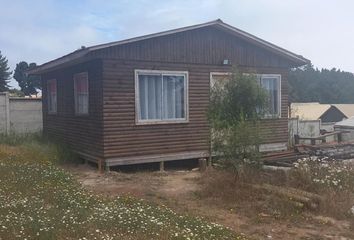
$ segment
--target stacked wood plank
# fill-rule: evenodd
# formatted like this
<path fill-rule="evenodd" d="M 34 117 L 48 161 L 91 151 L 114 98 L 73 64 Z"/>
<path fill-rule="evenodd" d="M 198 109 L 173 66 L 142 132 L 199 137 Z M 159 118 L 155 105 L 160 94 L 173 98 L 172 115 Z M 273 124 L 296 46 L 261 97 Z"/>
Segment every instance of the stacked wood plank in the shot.
<path fill-rule="evenodd" d="M 276 166 L 285 167 L 293 167 L 293 163 L 297 161 L 297 160 L 308 156 L 308 155 L 303 153 L 297 152 L 293 150 L 287 150 L 289 151 L 285 151 L 277 152 L 267 153 L 262 156 L 263 163 L 266 165 Z"/>

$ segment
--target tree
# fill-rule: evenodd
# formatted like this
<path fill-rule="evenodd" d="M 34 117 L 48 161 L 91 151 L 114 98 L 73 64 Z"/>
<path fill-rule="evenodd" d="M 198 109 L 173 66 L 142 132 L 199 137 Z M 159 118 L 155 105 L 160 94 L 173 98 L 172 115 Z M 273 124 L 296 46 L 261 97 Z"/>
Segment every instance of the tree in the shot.
<path fill-rule="evenodd" d="M 10 88 L 9 87 L 8 85 L 11 74 L 11 73 L 9 70 L 8 61 L 4 55 L 3 57 L 0 50 L 0 92 L 6 91 Z"/>
<path fill-rule="evenodd" d="M 26 74 L 26 71 L 30 70 L 36 67 L 36 63 L 32 63 L 28 64 L 28 63 L 24 61 L 20 61 L 16 66 L 13 77 L 18 83 L 20 87 L 22 92 L 26 95 L 38 94 L 38 89 L 41 89 L 41 86 L 40 77 L 35 75 L 30 75 Z"/>
<path fill-rule="evenodd" d="M 235 170 L 238 175 L 240 167 L 246 164 L 256 165 L 260 164 L 260 157 L 258 149 L 261 139 L 261 135 L 259 125 L 259 121 L 261 117 L 266 110 L 267 106 L 267 94 L 257 81 L 256 75 L 247 75 L 239 73 L 235 70 L 227 81 L 217 81 L 211 90 L 211 96 L 208 114 L 212 132 L 211 136 L 212 150 L 219 158 L 220 163 Z"/>
<path fill-rule="evenodd" d="M 9 89 L 9 93 L 11 97 L 25 97 L 24 93 L 22 91 L 18 89 L 12 88 L 14 89 Z"/>
<path fill-rule="evenodd" d="M 338 69 L 334 68 L 330 70 L 328 69 L 315 69 L 311 64 L 304 67 L 291 70 L 289 74 L 289 94 L 290 102 L 313 102 L 328 103 L 332 104 L 337 103 L 354 103 L 354 74 L 349 72 L 342 71 Z"/>

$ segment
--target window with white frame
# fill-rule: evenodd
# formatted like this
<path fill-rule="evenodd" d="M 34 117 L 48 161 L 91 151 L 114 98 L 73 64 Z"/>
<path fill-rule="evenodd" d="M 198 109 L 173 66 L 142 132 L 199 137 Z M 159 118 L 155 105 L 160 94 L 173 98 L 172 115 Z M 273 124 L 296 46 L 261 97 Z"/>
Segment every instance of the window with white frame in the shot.
<path fill-rule="evenodd" d="M 89 98 L 88 80 L 88 76 L 87 72 L 82 72 L 84 73 L 79 73 L 74 75 L 74 87 L 75 107 L 75 113 L 80 115 L 81 114 L 88 114 Z"/>
<path fill-rule="evenodd" d="M 281 115 L 281 77 L 280 75 L 270 74 L 261 74 L 263 75 L 259 75 L 260 81 L 261 86 L 265 89 L 268 94 L 268 98 L 267 100 L 268 102 L 265 111 L 265 117 L 280 117 Z"/>
<path fill-rule="evenodd" d="M 267 101 L 266 108 L 264 113 L 266 118 L 275 118 L 281 116 L 281 75 L 277 74 L 255 74 L 257 77 L 260 84 L 266 91 L 268 96 Z M 231 77 L 230 73 L 225 72 L 225 73 L 220 72 L 218 73 L 211 73 L 211 82 L 210 80 L 211 87 L 214 87 L 217 82 L 220 86 L 224 86 L 225 84 Z M 243 74 L 248 75 L 248 72 Z"/>
<path fill-rule="evenodd" d="M 48 113 L 57 113 L 57 83 L 56 79 L 52 79 L 47 81 L 47 99 L 48 109 Z"/>
<path fill-rule="evenodd" d="M 177 122 L 187 121 L 187 106 L 188 98 L 187 100 L 188 88 L 188 73 L 186 72 L 146 70 L 136 70 L 135 85 L 136 83 L 136 100 L 137 122 L 140 123 Z"/>

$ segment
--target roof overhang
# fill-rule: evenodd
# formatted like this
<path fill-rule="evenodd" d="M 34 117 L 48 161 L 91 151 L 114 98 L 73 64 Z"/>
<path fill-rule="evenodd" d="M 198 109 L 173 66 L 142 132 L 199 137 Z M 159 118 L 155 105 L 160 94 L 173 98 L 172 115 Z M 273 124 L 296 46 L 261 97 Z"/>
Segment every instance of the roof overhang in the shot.
<path fill-rule="evenodd" d="M 214 26 L 218 28 L 226 31 L 234 35 L 268 50 L 274 53 L 282 56 L 286 58 L 294 63 L 294 67 L 305 65 L 311 62 L 310 60 L 289 51 L 257 37 L 239 29 L 225 23 L 219 19 L 217 20 L 201 24 L 170 30 L 161 32 L 128 39 L 124 40 L 107 43 L 93 46 L 87 48 L 81 49 L 59 58 L 43 64 L 27 72 L 29 74 L 40 74 L 48 71 L 61 65 L 66 64 L 70 62 L 76 61 L 81 58 L 87 55 L 88 53 L 106 48 L 111 47 L 117 46 L 149 39 L 173 34 L 182 32 L 201 28 L 209 26 Z"/>

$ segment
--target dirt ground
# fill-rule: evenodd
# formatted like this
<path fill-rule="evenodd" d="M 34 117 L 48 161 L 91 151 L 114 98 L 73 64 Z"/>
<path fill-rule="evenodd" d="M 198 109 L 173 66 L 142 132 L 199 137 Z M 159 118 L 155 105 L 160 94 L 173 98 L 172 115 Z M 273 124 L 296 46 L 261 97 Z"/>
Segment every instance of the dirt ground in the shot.
<path fill-rule="evenodd" d="M 231 209 L 218 205 L 212 204 L 212 202 L 206 199 L 201 199 L 198 195 L 201 174 L 197 171 L 185 171 L 145 172 L 125 173 L 113 171 L 103 174 L 98 174 L 97 169 L 86 165 L 71 166 L 71 165 L 64 167 L 74 174 L 74 175 L 82 185 L 93 192 L 111 197 L 122 195 L 128 195 L 143 199 L 156 204 L 163 204 L 181 213 L 201 216 L 209 220 L 223 225 L 254 239 L 336 239 L 341 240 L 354 239 L 354 234 L 348 222 L 322 216 L 308 215 L 301 219 L 294 220 L 274 219 L 273 217 L 261 212 L 256 217 L 249 217 L 241 211 Z"/>

